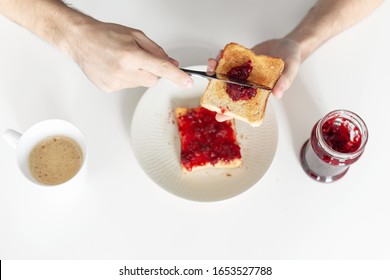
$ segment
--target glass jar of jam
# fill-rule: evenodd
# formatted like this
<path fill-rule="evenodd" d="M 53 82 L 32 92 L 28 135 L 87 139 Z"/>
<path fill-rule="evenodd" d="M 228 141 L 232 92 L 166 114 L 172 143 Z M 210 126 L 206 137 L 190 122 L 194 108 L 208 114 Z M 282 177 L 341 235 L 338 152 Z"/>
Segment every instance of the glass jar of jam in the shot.
<path fill-rule="evenodd" d="M 318 181 L 328 183 L 336 181 L 345 175 L 348 170 L 350 165 L 357 161 L 364 151 L 368 138 L 368 132 L 365 122 L 356 114 L 346 110 L 337 110 L 329 113 L 317 122 L 314 126 L 312 130 L 310 139 L 305 142 L 301 150 L 300 157 L 301 163 L 304 170 L 310 177 Z"/>

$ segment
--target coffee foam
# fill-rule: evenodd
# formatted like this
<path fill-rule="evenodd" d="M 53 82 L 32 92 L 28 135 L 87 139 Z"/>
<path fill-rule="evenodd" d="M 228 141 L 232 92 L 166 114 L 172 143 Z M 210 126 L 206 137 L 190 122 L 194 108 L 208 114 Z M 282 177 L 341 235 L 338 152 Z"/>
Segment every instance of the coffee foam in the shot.
<path fill-rule="evenodd" d="M 77 174 L 81 167 L 83 162 L 83 153 L 78 143 L 69 137 L 63 136 L 52 136 L 41 141 L 34 146 L 29 156 L 29 166 L 31 175 L 40 183 L 46 185 L 57 185 L 67 181 Z"/>

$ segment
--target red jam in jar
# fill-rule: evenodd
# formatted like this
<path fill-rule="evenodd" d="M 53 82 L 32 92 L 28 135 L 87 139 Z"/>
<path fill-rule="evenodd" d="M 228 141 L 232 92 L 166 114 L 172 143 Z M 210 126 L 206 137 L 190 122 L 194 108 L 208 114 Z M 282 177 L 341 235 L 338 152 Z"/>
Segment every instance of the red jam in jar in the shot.
<path fill-rule="evenodd" d="M 364 122 L 359 116 L 352 112 L 345 110 L 337 110 L 329 113 L 315 124 L 312 130 L 311 137 L 303 146 L 301 150 L 301 163 L 306 173 L 318 181 L 327 182 L 332 182 L 342 177 L 347 171 L 350 165 L 358 160 L 362 154 L 368 139 L 368 131 Z"/>
<path fill-rule="evenodd" d="M 181 164 L 189 171 L 191 171 L 193 167 L 203 166 L 209 163 L 213 165 L 221 161 L 228 163 L 235 159 L 240 159 L 241 155 L 240 148 L 236 140 L 236 135 L 232 121 L 219 122 L 215 120 L 216 113 L 201 107 L 189 109 L 185 115 L 178 117 L 178 124 L 181 141 Z"/>
<path fill-rule="evenodd" d="M 348 120 L 344 118 L 339 117 L 335 117 L 326 121 L 321 127 L 323 137 L 327 145 L 332 149 L 338 152 L 343 153 L 352 153 L 357 151 L 361 145 L 361 133 L 358 127 Z"/>
<path fill-rule="evenodd" d="M 252 98 L 257 94 L 257 90 L 254 88 L 242 86 L 235 84 L 228 83 L 227 86 L 226 91 L 233 101 L 244 100 L 248 100 Z M 250 74 L 253 69 L 251 60 L 250 60 L 240 66 L 237 66 L 230 69 L 227 74 L 230 79 L 234 81 L 246 81 Z"/>

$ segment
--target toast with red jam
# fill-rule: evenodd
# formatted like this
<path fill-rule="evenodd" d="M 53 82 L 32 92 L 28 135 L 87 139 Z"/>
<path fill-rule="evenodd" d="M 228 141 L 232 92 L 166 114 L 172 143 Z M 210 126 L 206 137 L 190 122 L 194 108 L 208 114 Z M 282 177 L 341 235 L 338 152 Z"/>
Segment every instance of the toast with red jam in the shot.
<path fill-rule="evenodd" d="M 260 126 L 265 116 L 266 108 L 268 100 L 271 90 L 250 88 L 219 81 L 211 80 L 208 85 L 200 101 L 202 107 L 246 122 L 253 126 Z M 263 55 L 257 55 L 252 51 L 236 43 L 230 43 L 225 46 L 214 72 L 228 75 L 230 79 L 239 81 L 246 80 L 260 84 L 272 89 L 281 75 L 284 68 L 284 63 L 282 59 Z"/>
<path fill-rule="evenodd" d="M 180 160 L 183 171 L 187 173 L 199 169 L 212 167 L 217 168 L 233 168 L 241 166 L 241 152 L 240 147 L 237 141 L 234 120 L 229 120 L 225 122 L 219 122 L 215 120 L 216 112 L 210 111 L 202 107 L 194 108 L 182 108 L 180 107 L 175 109 L 175 114 L 177 121 L 181 145 Z"/>

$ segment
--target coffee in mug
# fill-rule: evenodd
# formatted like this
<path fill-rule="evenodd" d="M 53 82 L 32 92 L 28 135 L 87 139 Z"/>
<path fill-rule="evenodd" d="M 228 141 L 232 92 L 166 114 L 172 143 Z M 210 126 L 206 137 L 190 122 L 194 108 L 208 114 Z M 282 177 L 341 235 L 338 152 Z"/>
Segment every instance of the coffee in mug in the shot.
<path fill-rule="evenodd" d="M 81 167 L 83 160 L 83 156 L 81 148 L 75 140 L 65 136 L 52 136 L 41 141 L 34 146 L 29 156 L 29 168 L 32 176 L 39 182 L 45 185 L 56 185 L 61 184 L 67 181 L 77 174 Z"/>
<path fill-rule="evenodd" d="M 10 145 L 16 149 L 16 157 L 19 168 L 24 176 L 30 181 L 38 185 L 45 186 L 71 185 L 76 186 L 84 185 L 85 181 L 87 154 L 87 147 L 85 139 L 80 130 L 73 124 L 63 120 L 54 119 L 40 122 L 27 129 L 23 134 L 12 129 L 8 129 L 3 132 L 3 137 Z"/>

